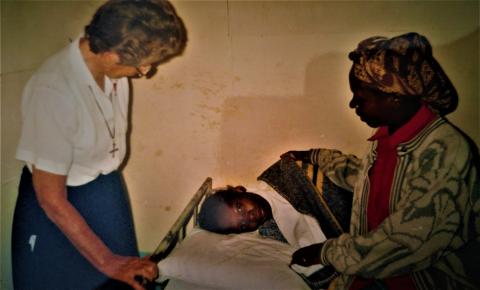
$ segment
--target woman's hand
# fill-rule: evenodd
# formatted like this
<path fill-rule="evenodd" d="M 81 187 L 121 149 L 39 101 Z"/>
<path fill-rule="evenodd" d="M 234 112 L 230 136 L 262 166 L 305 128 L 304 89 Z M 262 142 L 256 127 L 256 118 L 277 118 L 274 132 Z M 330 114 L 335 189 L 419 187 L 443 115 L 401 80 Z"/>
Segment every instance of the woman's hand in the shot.
<path fill-rule="evenodd" d="M 319 243 L 317 244 L 313 244 L 309 246 L 301 248 L 294 252 L 292 256 L 291 265 L 294 264 L 298 264 L 298 265 L 306 267 L 317 264 L 321 264 L 321 252 L 323 245 L 323 243 Z"/>
<path fill-rule="evenodd" d="M 78 211 L 67 199 L 66 181 L 67 176 L 50 173 L 33 167 L 32 178 L 39 204 L 51 221 L 57 225 L 57 226 L 83 256 L 95 267 L 100 271 L 109 277 L 126 283 L 130 285 L 136 290 L 142 290 L 143 288 L 139 282 L 135 281 L 135 276 L 140 276 L 151 281 L 155 279 L 158 273 L 157 265 L 146 258 L 142 259 L 137 257 L 124 257 L 113 254 L 98 236 L 94 233 Z"/>
<path fill-rule="evenodd" d="M 136 280 L 135 277 L 140 277 L 144 278 L 149 281 L 152 281 L 157 278 L 158 274 L 158 269 L 156 264 L 148 259 L 148 257 L 143 258 L 112 255 L 106 262 L 104 267 L 101 269 L 104 274 L 113 279 L 121 281 L 128 284 L 136 290 L 144 290 L 143 286 L 141 285 L 141 281 Z"/>
<path fill-rule="evenodd" d="M 310 151 L 287 151 L 289 152 L 284 153 L 279 157 L 284 158 L 288 158 L 292 159 L 296 161 L 310 161 Z"/>

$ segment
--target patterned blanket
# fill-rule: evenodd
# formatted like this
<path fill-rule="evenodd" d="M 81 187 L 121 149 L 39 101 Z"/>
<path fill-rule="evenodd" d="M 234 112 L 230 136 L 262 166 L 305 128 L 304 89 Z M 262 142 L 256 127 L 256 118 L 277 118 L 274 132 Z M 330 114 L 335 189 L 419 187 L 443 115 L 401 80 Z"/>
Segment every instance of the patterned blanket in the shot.
<path fill-rule="evenodd" d="M 284 197 L 298 212 L 314 217 L 318 222 L 323 232 L 327 238 L 331 238 L 339 236 L 342 232 L 348 232 L 352 201 L 352 193 L 337 186 L 319 172 L 317 168 L 310 164 L 305 164 L 300 165 L 287 157 L 276 162 L 261 174 L 258 179 L 263 181 L 270 185 L 276 192 Z M 312 289 L 322 289 L 337 275 L 332 267 L 325 267 L 308 277 L 301 275 L 306 281 Z"/>
<path fill-rule="evenodd" d="M 318 222 L 322 230 L 327 238 L 337 237 L 344 232 L 348 232 L 348 226 L 350 222 L 350 217 L 352 197 L 352 193 L 337 186 L 325 177 L 324 177 L 310 164 L 304 164 L 302 168 L 294 161 L 288 158 L 284 158 L 275 163 L 262 173 L 258 178 L 268 184 L 287 200 L 297 211 L 314 217 Z"/>

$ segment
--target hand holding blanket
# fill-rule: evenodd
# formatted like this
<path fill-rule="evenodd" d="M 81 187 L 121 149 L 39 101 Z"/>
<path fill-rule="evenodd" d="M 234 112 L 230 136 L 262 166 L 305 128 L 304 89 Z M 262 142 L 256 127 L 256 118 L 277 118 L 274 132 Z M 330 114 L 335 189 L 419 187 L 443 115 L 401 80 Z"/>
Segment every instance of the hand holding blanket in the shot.
<path fill-rule="evenodd" d="M 322 179 L 322 182 L 317 183 L 317 173 L 310 176 L 307 174 L 313 170 L 304 170 L 298 166 L 296 162 L 290 158 L 282 158 L 262 173 L 258 178 L 271 186 L 277 193 L 291 204 L 298 212 L 313 217 L 321 228 L 322 235 L 328 238 L 336 237 L 348 229 L 351 207 L 352 194 L 336 187 L 327 179 Z M 303 248 L 296 252 L 298 257 L 301 257 L 302 261 L 297 261 L 294 254 L 292 261 L 292 268 L 302 276 L 312 289 L 319 289 L 325 287 L 336 275 L 335 271 L 331 266 L 324 267 L 320 265 L 320 252 L 317 248 L 321 246 L 324 239 L 320 240 L 317 239 L 313 245 L 303 244 L 299 244 Z M 274 216 L 280 229 L 288 241 L 291 242 L 287 236 L 282 230 L 282 220 L 277 220 Z M 293 239 L 297 239 L 307 235 L 293 234 Z M 304 257 L 309 257 L 307 261 L 303 261 Z M 309 255 L 304 255 L 305 251 L 309 252 Z M 284 220 L 288 223 L 287 216 Z"/>

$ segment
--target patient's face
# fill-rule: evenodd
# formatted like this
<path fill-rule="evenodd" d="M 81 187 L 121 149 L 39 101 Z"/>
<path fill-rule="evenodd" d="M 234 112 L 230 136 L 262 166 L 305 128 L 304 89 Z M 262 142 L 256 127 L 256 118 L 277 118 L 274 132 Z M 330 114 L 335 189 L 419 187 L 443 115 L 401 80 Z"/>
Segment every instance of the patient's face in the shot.
<path fill-rule="evenodd" d="M 268 203 L 265 201 L 244 197 L 240 197 L 223 206 L 219 212 L 220 226 L 229 231 L 235 233 L 254 231 L 270 217 L 270 209 Z"/>

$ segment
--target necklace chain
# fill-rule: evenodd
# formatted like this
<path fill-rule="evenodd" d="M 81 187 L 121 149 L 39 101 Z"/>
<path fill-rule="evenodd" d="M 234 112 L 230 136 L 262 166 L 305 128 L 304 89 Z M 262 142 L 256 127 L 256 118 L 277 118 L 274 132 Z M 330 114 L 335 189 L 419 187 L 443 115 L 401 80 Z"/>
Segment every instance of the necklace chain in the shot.
<path fill-rule="evenodd" d="M 108 152 L 112 154 L 112 158 L 116 157 L 115 156 L 115 152 L 119 150 L 119 149 L 120 148 L 116 147 L 115 138 L 115 117 L 113 120 L 113 124 L 112 129 L 110 126 L 105 116 L 105 114 L 98 101 L 92 87 L 89 84 L 89 87 L 94 97 L 94 99 L 98 109 L 101 114 L 107 128 L 109 134 L 112 140 L 112 148 L 113 149 Z M 116 97 L 116 83 L 113 83 L 113 86 L 112 90 L 109 95 L 109 98 L 113 105 L 114 98 Z"/>

